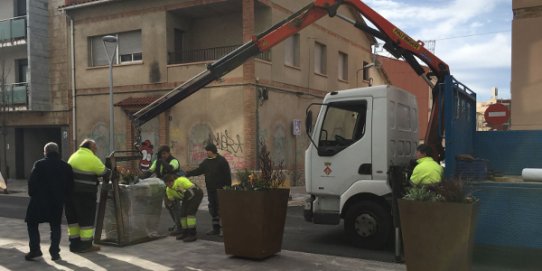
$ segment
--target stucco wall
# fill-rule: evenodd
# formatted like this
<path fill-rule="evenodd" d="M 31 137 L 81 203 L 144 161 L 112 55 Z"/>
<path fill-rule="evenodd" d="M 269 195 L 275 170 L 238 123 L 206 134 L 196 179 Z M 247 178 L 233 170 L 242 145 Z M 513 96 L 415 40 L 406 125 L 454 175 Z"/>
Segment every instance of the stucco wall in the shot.
<path fill-rule="evenodd" d="M 514 7 L 518 6 L 535 6 L 535 7 L 531 9 L 515 11 L 515 16 L 512 23 L 512 73 L 511 92 L 513 103 L 511 110 L 511 129 L 516 130 L 533 130 L 542 128 L 542 119 L 538 116 L 542 115 L 542 109 L 539 98 L 542 87 L 542 67 L 539 63 L 542 58 L 542 33 L 537 26 L 542 25 L 542 4 L 538 0 L 536 7 L 534 1 L 514 1 Z"/>
<path fill-rule="evenodd" d="M 5 19 L 10 18 L 14 16 L 14 5 L 13 7 L 14 1 L 12 0 L 0 0 L 0 6 L 2 7 L 0 10 L 0 19 Z"/>
<path fill-rule="evenodd" d="M 175 149 L 175 153 L 183 165 L 189 168 L 196 167 L 206 156 L 205 146 L 210 140 L 216 145 L 219 151 L 229 162 L 232 170 L 245 169 L 245 162 L 244 158 L 246 141 L 244 137 L 243 108 L 243 92 L 241 87 L 231 86 L 233 87 L 216 87 L 201 89 L 198 94 L 190 97 L 171 110 L 170 115 L 169 144 Z"/>
<path fill-rule="evenodd" d="M 364 33 L 353 26 L 337 18 L 331 18 L 326 16 L 299 32 L 300 36 L 300 67 L 291 67 L 284 64 L 284 43 L 279 44 L 272 49 L 274 66 L 272 72 L 274 80 L 288 84 L 326 91 L 366 86 L 361 82 L 356 82 L 356 74 L 362 66 L 364 61 L 369 63 L 373 62 L 371 58 L 371 42 Z M 327 67 L 326 75 L 314 73 L 314 42 L 318 42 L 326 45 L 327 59 L 326 57 Z M 287 7 L 298 9 L 305 5 L 297 2 L 295 4 L 290 1 L 275 1 L 280 8 L 273 9 L 273 20 L 275 23 L 289 16 L 291 12 L 286 10 Z M 346 82 L 338 79 L 338 59 L 339 51 L 348 54 L 348 79 Z M 381 73 L 375 72 L 372 76 L 375 84 L 383 84 L 383 79 Z M 350 14 L 343 8 L 339 9 L 341 15 L 350 17 Z"/>
<path fill-rule="evenodd" d="M 114 65 L 114 86 L 145 84 L 150 82 L 151 72 L 158 72 L 160 81 L 166 78 L 167 51 L 166 40 L 166 19 L 164 11 L 157 11 L 128 16 L 114 16 L 108 20 L 88 19 L 78 23 L 76 18 L 75 36 L 76 60 L 76 82 L 77 88 L 93 88 L 107 86 L 109 81 L 108 74 L 109 70 L 107 66 L 95 67 L 89 67 L 89 43 L 88 38 L 94 36 L 102 36 L 107 34 L 141 30 L 141 43 L 143 55 L 143 63 Z M 158 70 L 152 71 L 157 68 Z"/>

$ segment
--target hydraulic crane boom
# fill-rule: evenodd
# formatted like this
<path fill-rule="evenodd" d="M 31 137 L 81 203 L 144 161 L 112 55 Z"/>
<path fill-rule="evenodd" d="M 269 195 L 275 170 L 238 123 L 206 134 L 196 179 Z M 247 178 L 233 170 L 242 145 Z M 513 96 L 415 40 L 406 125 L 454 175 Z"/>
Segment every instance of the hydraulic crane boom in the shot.
<path fill-rule="evenodd" d="M 433 89 L 433 107 L 425 140 L 429 144 L 437 151 L 437 160 L 443 154 L 441 133 L 437 121 L 440 110 L 438 102 L 439 98 L 438 85 L 443 82 L 449 71 L 448 65 L 425 48 L 423 42 L 416 41 L 365 4 L 360 0 L 314 0 L 314 1 L 285 19 L 279 22 L 266 31 L 256 36 L 250 41 L 218 60 L 208 65 L 207 69 L 140 110 L 133 115 L 133 125 L 138 134 L 136 140 L 136 145 L 140 143 L 139 129 L 141 125 L 188 97 L 202 88 L 243 64 L 248 59 L 268 50 L 282 41 L 298 32 L 307 26 L 327 15 L 331 17 L 337 15 L 337 9 L 342 5 L 346 5 L 352 12 L 360 14 L 372 23 L 377 29 L 372 28 L 361 22 L 353 21 L 346 17 L 339 15 L 338 17 L 351 23 L 357 28 L 385 42 L 384 48 L 397 58 L 404 58 L 419 76 L 423 78 Z M 427 74 L 416 58 L 422 61 L 430 68 L 431 72 Z M 432 77 L 436 78 L 436 84 L 433 84 Z"/>

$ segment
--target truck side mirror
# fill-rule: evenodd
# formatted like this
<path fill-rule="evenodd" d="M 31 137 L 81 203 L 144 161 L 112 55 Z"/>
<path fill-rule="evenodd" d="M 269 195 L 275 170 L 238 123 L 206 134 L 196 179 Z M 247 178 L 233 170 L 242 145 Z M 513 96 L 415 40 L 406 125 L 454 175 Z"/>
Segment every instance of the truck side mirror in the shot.
<path fill-rule="evenodd" d="M 310 137 L 310 135 L 312 131 L 312 119 L 313 117 L 311 109 L 306 112 L 306 116 L 305 123 L 306 132 Z"/>

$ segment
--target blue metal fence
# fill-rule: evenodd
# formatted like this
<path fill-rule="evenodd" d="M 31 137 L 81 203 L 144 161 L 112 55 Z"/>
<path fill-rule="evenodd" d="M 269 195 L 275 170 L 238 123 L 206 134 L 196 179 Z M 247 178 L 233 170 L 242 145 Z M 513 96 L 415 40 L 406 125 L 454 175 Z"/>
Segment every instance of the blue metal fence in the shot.
<path fill-rule="evenodd" d="M 504 175 L 521 175 L 522 168 L 542 168 L 542 131 L 529 130 L 529 131 L 483 131 L 476 132 L 474 138 L 475 144 L 474 151 L 477 157 L 488 160 L 489 162 L 489 170 L 497 174 Z"/>
<path fill-rule="evenodd" d="M 507 247 L 518 247 L 542 249 L 542 213 L 541 209 L 542 203 L 542 183 L 509 183 L 487 182 L 472 183 L 473 195 L 480 200 L 480 206 L 475 236 L 475 243 L 481 245 L 489 245 Z"/>
<path fill-rule="evenodd" d="M 441 108 L 444 108 L 444 115 L 439 123 L 444 123 L 445 127 L 445 162 L 446 166 L 445 173 L 446 178 L 454 177 L 456 172 L 457 164 L 456 159 L 457 155 L 464 154 L 474 155 L 474 134 L 476 130 L 476 95 L 474 92 L 451 76 L 449 76 L 445 79 L 445 83 L 441 88 L 442 94 L 438 97 L 442 97 L 441 104 Z"/>

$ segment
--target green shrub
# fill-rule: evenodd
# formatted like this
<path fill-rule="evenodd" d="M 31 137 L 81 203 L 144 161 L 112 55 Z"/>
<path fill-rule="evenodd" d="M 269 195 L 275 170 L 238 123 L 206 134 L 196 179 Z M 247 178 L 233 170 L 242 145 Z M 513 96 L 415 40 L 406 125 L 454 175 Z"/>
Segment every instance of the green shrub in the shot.
<path fill-rule="evenodd" d="M 224 187 L 224 189 L 233 190 L 266 190 L 280 187 L 284 184 L 286 177 L 283 168 L 283 161 L 279 162 L 276 166 L 272 160 L 269 152 L 264 142 L 260 142 L 260 150 L 258 160 L 259 171 L 257 172 L 246 169 L 237 172 L 237 177 L 240 182 L 238 185 L 234 185 L 230 187 Z"/>
<path fill-rule="evenodd" d="M 465 187 L 464 182 L 460 179 L 452 179 L 450 180 L 444 180 L 437 184 L 431 185 L 416 185 L 408 189 L 403 199 L 409 200 L 424 201 L 429 201 L 436 202 L 434 201 L 451 202 L 472 202 L 476 200 L 471 194 Z"/>

